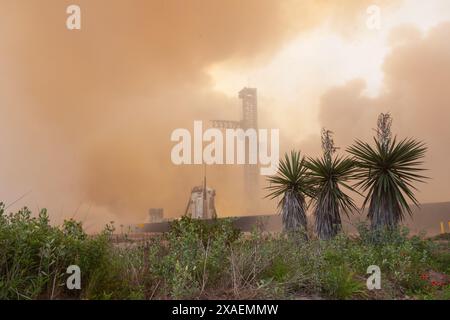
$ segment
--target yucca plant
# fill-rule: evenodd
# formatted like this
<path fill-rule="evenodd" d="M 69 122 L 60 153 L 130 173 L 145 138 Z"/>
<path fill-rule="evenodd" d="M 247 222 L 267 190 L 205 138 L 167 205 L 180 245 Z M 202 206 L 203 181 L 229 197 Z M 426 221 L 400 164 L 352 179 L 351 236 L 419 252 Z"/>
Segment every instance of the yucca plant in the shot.
<path fill-rule="evenodd" d="M 306 210 L 307 212 L 306 196 L 310 195 L 309 185 L 305 158 L 298 151 L 291 151 L 291 154 L 285 154 L 284 159 L 281 158 L 277 174 L 268 178 L 269 186 L 265 188 L 271 192 L 266 196 L 272 199 L 281 197 L 278 206 L 282 217 L 282 221 L 284 230 L 289 232 L 294 231 L 301 231 L 306 233 L 307 229 L 307 221 Z"/>
<path fill-rule="evenodd" d="M 408 200 L 415 205 L 419 205 L 414 193 L 416 189 L 413 183 L 425 181 L 426 177 L 418 174 L 424 170 L 421 166 L 427 149 L 424 143 L 413 139 L 404 139 L 399 142 L 395 139 L 391 140 L 391 134 L 390 129 L 392 121 L 389 114 L 380 114 L 378 121 L 377 137 L 374 137 L 375 146 L 362 141 L 358 140 L 347 151 L 353 155 L 357 165 L 357 171 L 354 177 L 358 182 L 354 185 L 367 193 L 363 204 L 363 208 L 369 203 L 368 216 L 373 230 L 380 230 L 384 229 L 391 230 L 395 229 L 404 218 L 406 213 L 412 213 Z"/>
<path fill-rule="evenodd" d="M 347 182 L 354 173 L 355 168 L 353 160 L 349 158 L 337 157 L 332 157 L 335 150 L 334 143 L 331 137 L 332 132 L 328 130 L 322 130 L 322 146 L 324 153 L 322 157 L 317 159 L 309 158 L 306 165 L 309 170 L 310 180 L 313 192 L 312 202 L 314 207 L 313 212 L 315 219 L 315 230 L 320 239 L 330 239 L 337 235 L 342 229 L 341 213 L 345 213 L 348 216 L 353 210 L 357 210 L 356 206 L 352 198 L 345 193 L 342 189 L 354 190 Z"/>

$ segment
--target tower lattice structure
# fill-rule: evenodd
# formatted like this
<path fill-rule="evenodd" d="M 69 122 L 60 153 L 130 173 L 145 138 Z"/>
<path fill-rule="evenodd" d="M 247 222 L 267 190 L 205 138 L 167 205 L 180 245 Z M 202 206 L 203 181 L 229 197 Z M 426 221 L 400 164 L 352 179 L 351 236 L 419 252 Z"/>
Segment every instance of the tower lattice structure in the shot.
<path fill-rule="evenodd" d="M 257 89 L 245 87 L 240 91 L 238 95 L 242 102 L 242 118 L 240 121 L 226 120 L 212 120 L 213 127 L 223 129 L 243 129 L 244 131 L 250 129 L 258 129 L 257 97 Z M 259 164 L 249 164 L 248 160 L 244 166 L 244 190 L 245 194 L 247 211 L 255 210 L 259 191 Z M 248 139 L 245 143 L 246 151 L 246 155 L 249 155 L 249 143 Z"/>

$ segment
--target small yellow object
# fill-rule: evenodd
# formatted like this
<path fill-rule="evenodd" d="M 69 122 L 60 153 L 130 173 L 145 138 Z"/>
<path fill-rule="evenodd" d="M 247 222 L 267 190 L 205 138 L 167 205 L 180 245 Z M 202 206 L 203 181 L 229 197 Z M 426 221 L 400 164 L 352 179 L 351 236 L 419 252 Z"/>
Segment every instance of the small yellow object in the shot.
<path fill-rule="evenodd" d="M 441 232 L 441 234 L 444 234 L 445 233 L 444 224 L 442 221 L 440 224 Z"/>
<path fill-rule="evenodd" d="M 450 221 L 448 221 L 449 231 L 450 233 Z"/>

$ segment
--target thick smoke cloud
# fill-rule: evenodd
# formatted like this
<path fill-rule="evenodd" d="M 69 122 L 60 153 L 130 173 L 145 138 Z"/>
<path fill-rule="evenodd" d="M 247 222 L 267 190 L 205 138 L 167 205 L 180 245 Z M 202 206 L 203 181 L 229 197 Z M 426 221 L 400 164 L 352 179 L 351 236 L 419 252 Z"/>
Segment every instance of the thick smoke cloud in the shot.
<path fill-rule="evenodd" d="M 344 9 L 340 3 L 320 1 L 236 0 L 219 1 L 191 0 L 76 1 L 82 9 L 82 31 L 68 31 L 65 26 L 66 8 L 72 1 L 47 0 L 35 1 L 0 1 L 0 115 L 3 120 L 0 135 L 1 158 L 0 162 L 1 196 L 8 204 L 21 195 L 31 191 L 16 207 L 26 203 L 32 208 L 49 207 L 54 219 L 73 216 L 94 221 L 120 220 L 127 222 L 144 220 L 148 207 L 164 207 L 169 216 L 178 216 L 183 212 L 191 187 L 201 181 L 202 167 L 175 167 L 170 162 L 170 132 L 177 127 L 190 127 L 195 119 L 235 118 L 238 102 L 212 90 L 212 84 L 205 71 L 211 64 L 226 60 L 249 64 L 263 63 L 288 40 L 299 33 L 328 20 L 340 30 L 347 31 L 367 5 L 364 1 L 347 1 Z M 211 183 L 218 191 L 218 208 L 225 214 L 239 214 L 241 194 L 241 173 L 239 169 L 224 166 L 208 169 Z"/>

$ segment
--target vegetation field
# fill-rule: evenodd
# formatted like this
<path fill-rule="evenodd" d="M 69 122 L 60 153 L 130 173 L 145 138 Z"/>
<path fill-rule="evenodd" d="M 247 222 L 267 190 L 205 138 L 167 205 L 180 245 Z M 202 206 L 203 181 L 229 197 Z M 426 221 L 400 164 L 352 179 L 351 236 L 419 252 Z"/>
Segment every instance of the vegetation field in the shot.
<path fill-rule="evenodd" d="M 326 241 L 299 233 L 268 234 L 257 230 L 249 234 L 243 234 L 233 228 L 230 220 L 218 220 L 211 224 L 186 218 L 173 222 L 168 233 L 143 241 L 126 241 L 120 245 L 114 244 L 113 226 L 107 226 L 103 232 L 95 236 L 89 236 L 83 231 L 81 223 L 71 220 L 58 227 L 51 226 L 45 209 L 35 217 L 26 208 L 16 213 L 6 214 L 2 206 L 0 210 L 0 299 L 286 299 L 450 299 L 450 285 L 447 278 L 450 273 L 450 250 L 448 237 L 442 236 L 438 239 L 428 239 L 418 236 L 409 236 L 406 230 L 373 233 L 364 224 L 359 227 L 359 235 L 351 236 L 340 233 L 332 239 Z M 81 290 L 68 290 L 66 286 L 68 276 L 66 272 L 68 265 L 78 265 L 81 270 Z M 381 270 L 381 290 L 367 290 L 366 283 L 368 277 L 367 268 L 371 265 L 378 265 Z"/>

